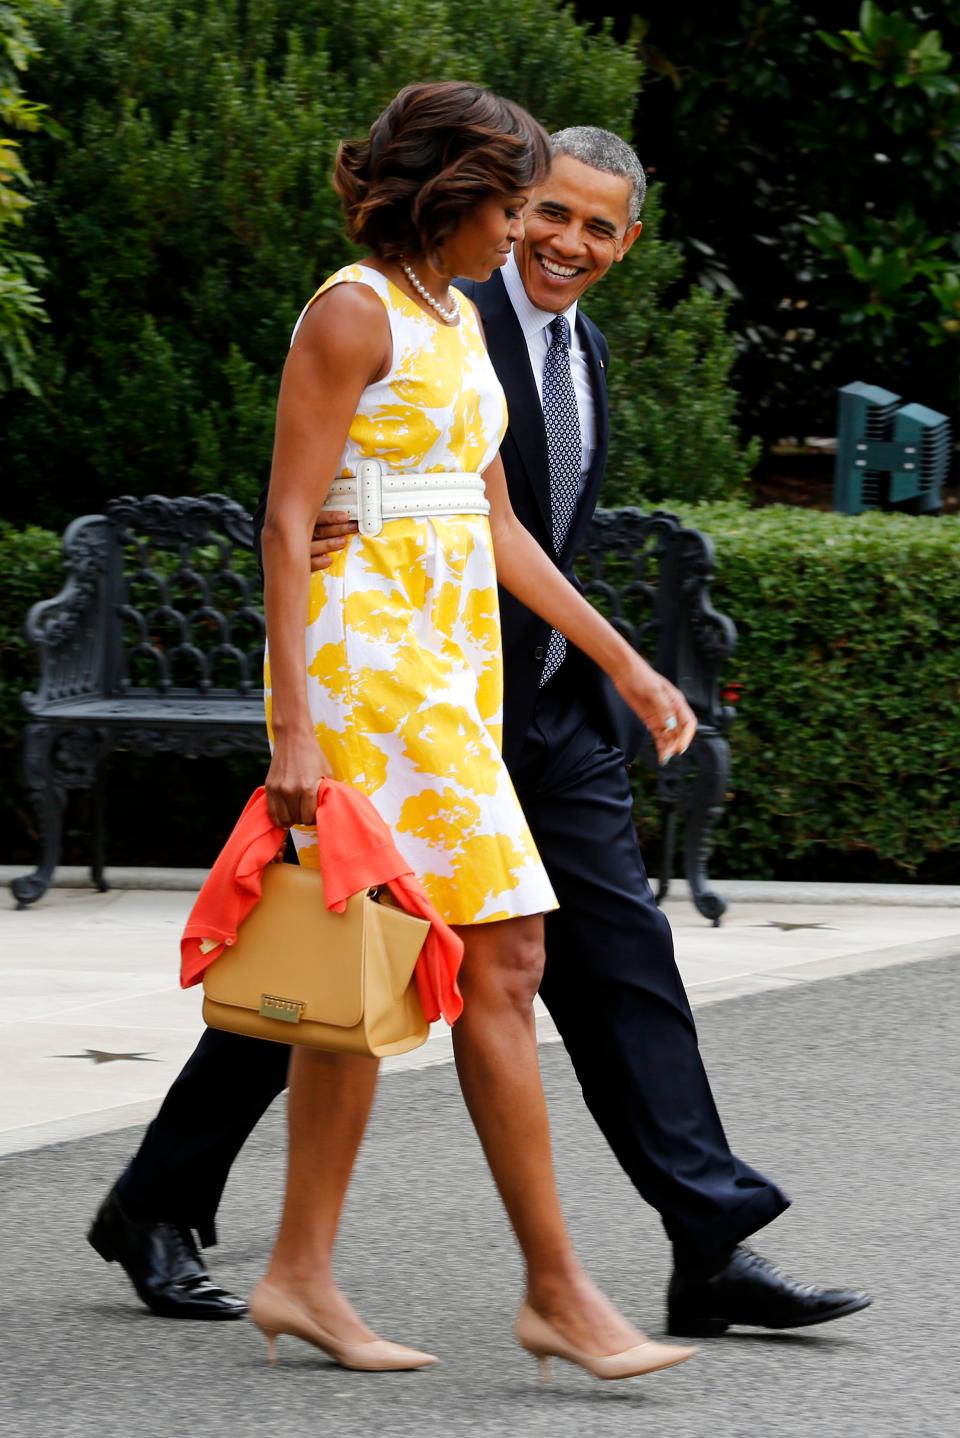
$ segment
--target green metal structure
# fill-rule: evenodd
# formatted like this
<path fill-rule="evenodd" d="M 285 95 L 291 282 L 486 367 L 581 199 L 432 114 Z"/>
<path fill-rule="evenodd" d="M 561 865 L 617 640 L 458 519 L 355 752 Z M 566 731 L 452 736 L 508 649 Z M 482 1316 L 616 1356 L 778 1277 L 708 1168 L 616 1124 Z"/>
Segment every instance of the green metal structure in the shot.
<path fill-rule="evenodd" d="M 851 515 L 876 508 L 914 513 L 938 513 L 942 507 L 942 487 L 950 465 L 951 446 L 949 418 L 920 404 L 902 404 L 900 396 L 876 386 L 856 382 L 839 389 L 838 446 L 835 468 L 833 510 Z"/>

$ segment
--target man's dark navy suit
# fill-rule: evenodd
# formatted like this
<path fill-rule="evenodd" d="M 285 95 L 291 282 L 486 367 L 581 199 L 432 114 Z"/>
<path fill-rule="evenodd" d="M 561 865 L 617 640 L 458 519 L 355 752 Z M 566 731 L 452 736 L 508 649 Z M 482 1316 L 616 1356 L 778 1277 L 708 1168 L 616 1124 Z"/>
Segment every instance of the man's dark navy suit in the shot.
<path fill-rule="evenodd" d="M 614 714 L 599 670 L 573 648 L 548 686 L 539 688 L 550 628 L 509 595 L 501 592 L 505 692 L 504 756 L 561 908 L 546 917 L 547 962 L 541 993 L 571 1056 L 587 1104 L 615 1154 L 642 1196 L 659 1211 L 681 1269 L 718 1265 L 734 1245 L 781 1213 L 789 1201 L 775 1185 L 730 1153 L 700 1058 L 693 1020 L 675 961 L 669 925 L 654 903 L 638 847 L 624 755 L 611 739 L 624 733 L 622 717 Z M 286 1081 L 287 1048 L 209 1030 L 177 1080 L 120 1183 L 120 1197 L 143 1218 L 195 1227 L 203 1242 L 215 1241 L 214 1217 L 231 1164 L 249 1133 Z M 521 521 L 551 556 L 548 460 L 542 411 L 523 333 L 499 272 L 486 284 L 461 283 L 481 311 L 492 361 L 506 392 L 511 423 L 501 449 L 512 503 Z M 596 327 L 579 311 L 576 330 L 587 354 L 595 400 L 597 444 L 559 564 L 569 571 L 599 497 L 607 453 L 606 341 Z"/>

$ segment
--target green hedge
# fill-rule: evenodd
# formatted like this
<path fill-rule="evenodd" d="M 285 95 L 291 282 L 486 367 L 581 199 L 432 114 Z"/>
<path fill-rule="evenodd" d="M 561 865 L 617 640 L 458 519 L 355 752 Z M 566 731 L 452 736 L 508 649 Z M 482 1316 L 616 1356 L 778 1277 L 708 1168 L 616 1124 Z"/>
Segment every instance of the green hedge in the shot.
<path fill-rule="evenodd" d="M 875 514 L 856 518 L 781 507 L 752 511 L 730 503 L 670 506 L 712 537 L 717 549 L 716 605 L 737 622 L 740 643 L 722 678 L 742 690 L 731 738 L 733 753 L 730 802 L 716 838 L 712 872 L 726 877 L 769 877 L 960 880 L 960 518 L 929 519 Z M 166 759 L 138 760 L 117 756 L 108 768 L 111 855 L 128 863 L 205 863 L 223 836 L 215 815 L 233 815 L 263 767 L 256 761 L 198 764 Z M 32 684 L 36 668 L 21 631 L 27 605 L 60 588 L 60 539 L 49 531 L 0 526 L 0 744 L 8 773 L 15 765 L 23 716 L 18 693 Z M 19 788 L 7 786 L 0 795 L 4 861 L 31 861 L 30 813 Z M 638 778 L 639 808 L 651 868 L 655 868 L 652 787 L 648 776 Z M 79 862 L 87 857 L 82 826 L 67 844 L 67 858 Z M 138 822 L 145 794 L 161 794 L 148 826 Z M 206 794 L 216 802 L 197 802 L 201 773 Z"/>
<path fill-rule="evenodd" d="M 34 526 L 21 531 L 0 520 L 0 770 L 8 779 L 0 789 L 0 824 L 4 838 L 0 858 L 2 862 L 35 861 L 36 849 L 32 818 L 20 778 L 19 743 L 25 717 L 20 695 L 34 686 L 37 674 L 33 651 L 23 632 L 24 619 L 31 604 L 56 593 L 62 583 L 59 536 Z"/>
<path fill-rule="evenodd" d="M 856 518 L 778 506 L 752 511 L 729 504 L 668 506 L 713 538 L 718 556 L 713 602 L 736 621 L 740 642 L 722 678 L 742 687 L 731 737 L 733 755 L 730 805 L 717 833 L 712 872 L 733 877 L 874 878 L 960 881 L 960 519 L 871 514 Z"/>
<path fill-rule="evenodd" d="M 33 649 L 26 639 L 23 628 L 27 611 L 35 601 L 53 596 L 62 585 L 61 538 L 47 530 L 31 526 L 22 531 L 0 520 L 0 745 L 5 752 L 14 747 L 22 730 L 24 714 L 20 696 L 23 691 L 32 688 L 37 672 Z"/>

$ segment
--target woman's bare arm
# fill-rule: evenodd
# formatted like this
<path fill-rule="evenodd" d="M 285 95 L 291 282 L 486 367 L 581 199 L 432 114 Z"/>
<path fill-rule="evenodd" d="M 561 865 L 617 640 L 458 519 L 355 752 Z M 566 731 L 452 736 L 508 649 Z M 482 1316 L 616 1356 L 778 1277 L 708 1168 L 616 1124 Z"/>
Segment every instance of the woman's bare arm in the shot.
<path fill-rule="evenodd" d="M 596 662 L 611 678 L 623 698 L 643 721 L 653 737 L 661 762 L 687 748 L 696 730 L 696 720 L 680 690 L 654 671 L 562 574 L 514 514 L 511 504 L 502 463 L 499 454 L 483 475 L 491 505 L 491 525 L 499 580 L 508 591 Z M 664 728 L 671 714 L 676 719 L 676 727 Z"/>
<path fill-rule="evenodd" d="M 303 320 L 284 367 L 278 403 L 273 460 L 262 540 L 265 613 L 270 658 L 274 752 L 266 782 L 268 803 L 273 820 L 284 825 L 313 822 L 317 786 L 327 767 L 313 733 L 307 701 L 304 633 L 309 597 L 311 540 L 321 507 L 337 470 L 345 440 L 364 388 L 389 368 L 391 340 L 388 321 L 380 299 L 366 286 L 347 284 L 335 287 L 317 300 Z"/>

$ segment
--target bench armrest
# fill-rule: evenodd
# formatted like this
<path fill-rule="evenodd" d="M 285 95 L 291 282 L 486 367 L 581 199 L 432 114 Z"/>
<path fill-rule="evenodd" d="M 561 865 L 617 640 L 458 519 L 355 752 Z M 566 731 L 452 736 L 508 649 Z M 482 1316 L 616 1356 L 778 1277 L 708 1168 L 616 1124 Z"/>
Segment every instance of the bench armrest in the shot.
<path fill-rule="evenodd" d="M 103 516 L 95 515 L 75 519 L 65 531 L 63 543 L 66 580 L 58 595 L 32 605 L 25 623 L 25 634 L 38 651 L 41 669 L 38 690 L 22 694 L 23 706 L 33 714 L 56 702 L 103 692 L 103 670 L 105 615 L 104 599 L 110 543 L 108 524 Z"/>
<path fill-rule="evenodd" d="M 588 571 L 582 575 L 582 590 L 600 604 L 618 631 L 651 660 L 656 669 L 681 689 L 701 723 L 726 729 L 732 716 L 721 705 L 718 686 L 719 670 L 736 645 L 736 630 L 732 620 L 715 609 L 709 596 L 715 557 L 711 540 L 698 530 L 684 527 L 678 517 L 665 511 L 646 513 L 635 508 L 601 509 L 596 510 L 582 551 Z"/>
<path fill-rule="evenodd" d="M 702 728 L 709 725 L 723 735 L 729 730 L 735 714 L 733 707 L 722 705 L 719 689 L 719 672 L 736 647 L 737 633 L 733 620 L 716 610 L 709 594 L 715 563 L 714 545 L 706 535 L 694 528 L 680 528 L 673 538 L 671 559 L 665 568 L 664 638 L 669 644 L 674 672 L 664 671 L 681 690 L 696 714 Z"/>

